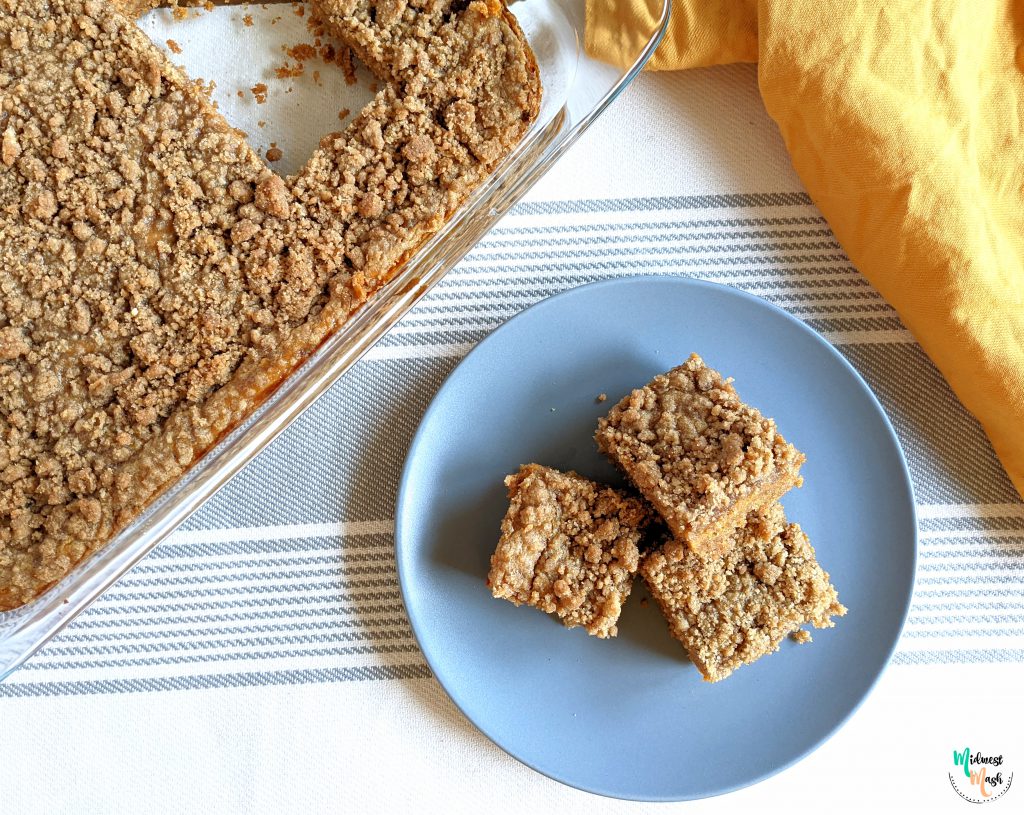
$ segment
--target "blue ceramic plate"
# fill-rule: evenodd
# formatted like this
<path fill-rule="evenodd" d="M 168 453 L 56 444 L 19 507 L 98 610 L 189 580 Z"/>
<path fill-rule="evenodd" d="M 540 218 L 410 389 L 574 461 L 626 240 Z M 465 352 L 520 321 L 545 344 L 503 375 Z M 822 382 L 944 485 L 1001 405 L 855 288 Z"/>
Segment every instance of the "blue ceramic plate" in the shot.
<path fill-rule="evenodd" d="M 466 716 L 502 749 L 536 770 L 569 785 L 604 795 L 643 800 L 684 800 L 716 795 L 762 780 L 807 755 L 836 731 L 869 693 L 893 652 L 910 604 L 916 562 L 916 525 L 911 483 L 902 453 L 888 419 L 866 384 L 840 354 L 807 326 L 770 304 L 732 288 L 674 277 L 640 277 L 600 282 L 551 297 L 516 316 L 481 342 L 448 378 L 423 418 L 404 469 L 396 513 L 397 564 L 405 602 L 416 637 L 436 677 Z M 622 480 L 591 441 L 598 418 L 626 393 L 687 358 L 691 351 L 734 380 L 741 397 L 775 419 L 786 437 L 807 455 L 804 486 L 784 497 L 787 515 L 804 527 L 849 612 L 833 630 L 813 631 L 813 644 L 782 643 L 781 650 L 713 685 L 703 681 L 639 584 L 623 609 L 617 639 L 599 641 L 581 629 L 565 630 L 552 616 L 492 598 L 484 582 L 506 504 L 502 478 L 526 462 L 536 462 L 618 484 Z"/>

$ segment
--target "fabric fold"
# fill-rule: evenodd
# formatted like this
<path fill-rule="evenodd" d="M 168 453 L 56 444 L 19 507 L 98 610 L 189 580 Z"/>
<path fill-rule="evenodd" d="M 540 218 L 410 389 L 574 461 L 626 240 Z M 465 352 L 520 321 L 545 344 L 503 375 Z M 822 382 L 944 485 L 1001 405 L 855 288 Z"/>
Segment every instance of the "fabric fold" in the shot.
<path fill-rule="evenodd" d="M 736 2 L 674 0 L 672 25 L 649 67 L 664 70 L 757 60 L 760 90 L 767 110 L 779 126 L 797 173 L 853 263 L 892 305 L 968 410 L 979 419 L 1017 491 L 1024 497 L 1024 141 L 1024 3 L 900 0 L 882 5 L 823 0 Z M 627 52 L 625 30 L 648 14 L 644 0 L 588 0 L 587 49 L 596 57 L 619 63 Z"/>

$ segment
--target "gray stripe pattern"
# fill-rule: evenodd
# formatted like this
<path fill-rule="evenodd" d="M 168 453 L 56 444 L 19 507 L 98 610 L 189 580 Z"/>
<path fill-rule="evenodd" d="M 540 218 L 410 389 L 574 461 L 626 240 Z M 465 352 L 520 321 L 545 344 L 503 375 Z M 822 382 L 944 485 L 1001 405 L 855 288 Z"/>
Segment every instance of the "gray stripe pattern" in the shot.
<path fill-rule="evenodd" d="M 393 549 L 393 509 L 400 470 L 418 422 L 436 389 L 470 347 L 507 319 L 546 296 L 593 281 L 639 272 L 685 275 L 731 284 L 783 307 L 829 338 L 865 377 L 890 415 L 908 457 L 921 512 L 920 574 L 908 628 L 894 661 L 905 665 L 1024 661 L 1024 509 L 976 421 L 966 412 L 888 304 L 849 263 L 820 214 L 803 192 L 522 203 L 363 360 L 173 536 L 0 687 L 0 696 L 40 696 L 424 678 L 431 675 L 417 648 L 398 591 Z"/>

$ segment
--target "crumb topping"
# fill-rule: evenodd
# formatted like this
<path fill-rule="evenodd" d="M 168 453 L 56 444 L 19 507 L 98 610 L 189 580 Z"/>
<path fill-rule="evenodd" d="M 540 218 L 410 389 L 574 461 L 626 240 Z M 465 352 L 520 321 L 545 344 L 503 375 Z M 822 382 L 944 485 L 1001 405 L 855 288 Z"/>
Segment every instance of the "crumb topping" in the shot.
<path fill-rule="evenodd" d="M 643 531 L 650 519 L 649 509 L 637 498 L 571 474 L 530 463 L 505 480 L 511 504 L 502 522 L 502 535 L 492 559 L 488 582 L 494 596 L 556 614 L 567 627 L 584 626 L 589 633 L 600 637 L 614 636 L 620 611 L 631 590 L 634 575 L 639 565 L 639 546 Z"/>
<path fill-rule="evenodd" d="M 540 102 L 535 64 L 510 16 L 496 16 L 479 1 L 439 24 L 420 47 L 426 63 L 383 89 L 342 133 L 327 135 L 302 172 L 287 181 L 267 170 L 251 147 L 211 106 L 204 88 L 182 75 L 131 21 L 100 0 L 0 0 L 0 255 L 0 534 L 0 611 L 20 605 L 43 591 L 138 514 L 163 487 L 176 478 L 345 320 L 421 241 L 437 228 L 523 135 Z M 336 3 L 325 0 L 332 30 L 343 18 Z"/>
<path fill-rule="evenodd" d="M 787 524 L 781 504 L 776 503 L 750 514 L 745 527 L 733 533 L 733 547 L 724 555 L 705 560 L 674 539 L 645 557 L 639 570 L 667 619 L 674 636 L 681 641 L 706 681 L 720 681 L 739 667 L 777 650 L 781 641 L 807 623 L 819 628 L 833 627 L 832 617 L 846 614 L 828 575 L 816 561 L 814 549 L 798 524 Z M 808 641 L 810 635 L 794 634 L 799 641 Z"/>
<path fill-rule="evenodd" d="M 647 385 L 625 396 L 599 423 L 595 439 L 600 449 L 620 467 L 649 502 L 653 504 L 677 537 L 693 545 L 701 538 L 718 540 L 741 524 L 750 509 L 775 499 L 799 481 L 797 472 L 805 457 L 783 439 L 774 422 L 742 402 L 731 383 L 693 354 L 686 363 L 658 376 Z"/>

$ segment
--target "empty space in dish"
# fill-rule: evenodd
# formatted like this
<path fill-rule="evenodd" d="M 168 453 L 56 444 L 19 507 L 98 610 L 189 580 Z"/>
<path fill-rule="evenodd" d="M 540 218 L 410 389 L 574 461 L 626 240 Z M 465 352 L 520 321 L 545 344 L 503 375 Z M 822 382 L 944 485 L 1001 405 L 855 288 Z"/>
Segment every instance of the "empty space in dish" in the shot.
<path fill-rule="evenodd" d="M 635 41 L 644 43 L 626 70 L 590 59 L 583 50 L 585 0 L 523 0 L 511 6 L 536 56 L 544 92 L 541 114 L 521 144 L 439 232 L 426 242 L 350 320 L 273 392 L 259 409 L 231 432 L 103 548 L 83 561 L 61 582 L 28 605 L 0 615 L 0 678 L 12 671 L 118 579 L 234 475 L 321 395 L 451 268 L 546 171 L 632 79 L 655 48 L 668 21 L 667 1 L 650 0 L 656 24 Z M 284 49 L 312 40 L 293 4 L 275 4 L 265 10 L 257 6 L 233 6 L 191 11 L 189 20 L 177 21 L 161 9 L 142 19 L 142 28 L 194 77 L 217 83 L 212 97 L 231 124 L 247 132 L 250 143 L 264 156 L 268 145 L 275 142 L 285 155 L 270 166 L 282 173 L 299 169 L 324 133 L 344 127 L 337 113 L 348 106 L 354 113 L 371 96 L 373 79 L 363 70 L 354 86 L 332 80 L 338 96 L 334 98 L 313 80 L 312 70 L 320 70 L 323 84 L 326 68 L 305 62 L 303 75 L 276 86 L 257 77 L 290 59 Z M 262 81 L 270 93 L 282 93 L 285 98 L 272 121 L 253 106 L 254 95 L 245 91 Z M 257 46 L 246 46 L 245 34 L 231 28 L 255 29 L 259 25 L 282 34 L 275 40 L 264 30 Z M 288 97 L 305 93 L 295 107 Z M 252 134 L 254 115 L 259 135 Z"/>
<path fill-rule="evenodd" d="M 266 5 L 219 5 L 208 11 L 201 7 L 186 10 L 156 9 L 139 18 L 139 26 L 170 61 L 210 88 L 210 97 L 229 124 L 246 134 L 247 140 L 270 168 L 282 175 L 298 174 L 324 135 L 342 130 L 384 84 L 355 58 L 349 71 L 340 57 L 348 48 L 322 30 L 308 4 L 279 2 Z M 575 78 L 580 46 L 578 32 L 558 4 L 522 0 L 512 8 L 536 56 L 544 88 L 541 111 L 536 126 L 542 127 L 564 106 Z M 266 155 L 272 150 L 278 151 L 270 161 Z"/>

